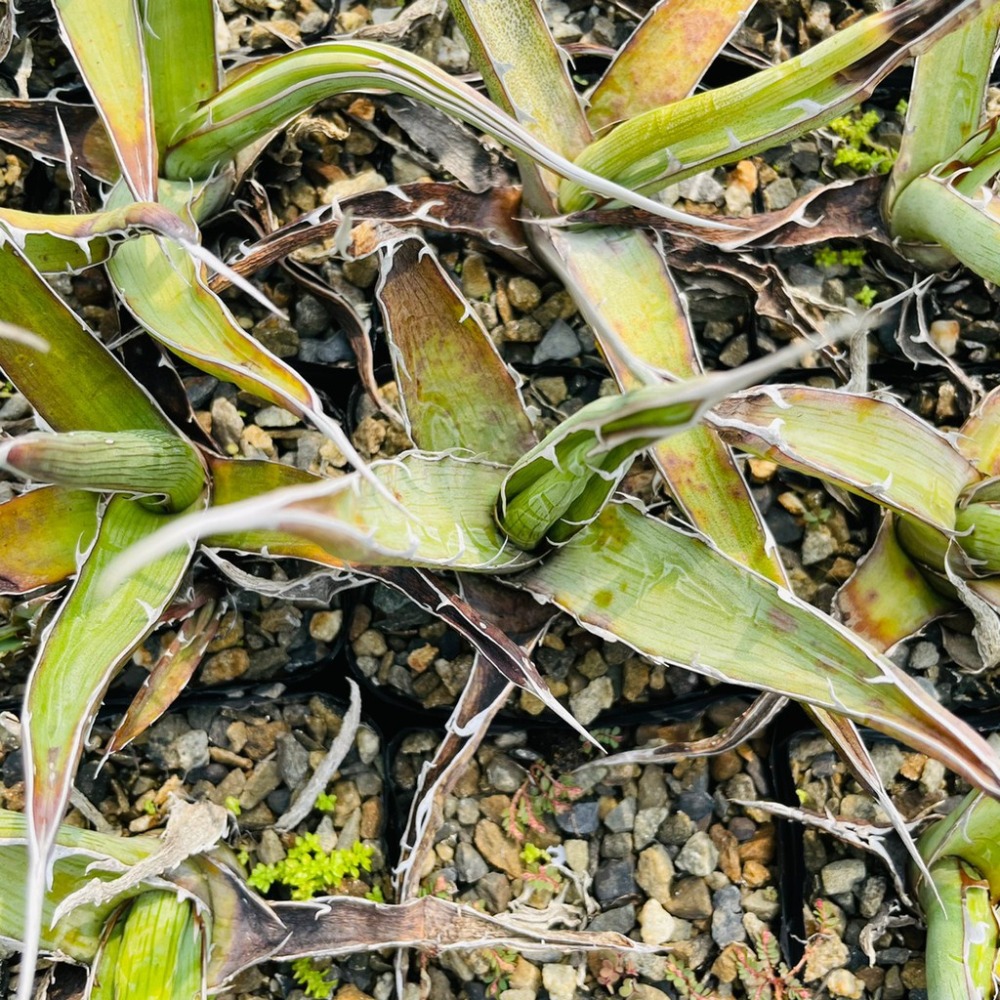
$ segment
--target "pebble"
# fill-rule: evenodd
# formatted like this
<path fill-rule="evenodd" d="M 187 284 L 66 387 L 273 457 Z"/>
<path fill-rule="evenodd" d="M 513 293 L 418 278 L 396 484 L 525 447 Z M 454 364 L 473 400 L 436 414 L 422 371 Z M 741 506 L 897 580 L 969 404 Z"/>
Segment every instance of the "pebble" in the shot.
<path fill-rule="evenodd" d="M 300 337 L 315 338 L 322 336 L 330 326 L 330 321 L 326 308 L 318 298 L 307 293 L 302 293 L 296 302 L 294 310 L 295 327 Z"/>
<path fill-rule="evenodd" d="M 269 794 L 280 786 L 282 781 L 279 767 L 276 760 L 270 759 L 259 763 L 248 777 L 245 785 L 239 796 L 240 807 L 244 811 L 252 809 L 264 800 Z"/>
<path fill-rule="evenodd" d="M 611 707 L 614 702 L 614 693 L 611 679 L 605 676 L 597 678 L 579 692 L 570 696 L 570 708 L 573 714 L 582 725 L 588 725 L 604 710 Z"/>
<path fill-rule="evenodd" d="M 763 199 L 765 210 L 774 211 L 786 208 L 798 195 L 793 181 L 786 177 L 779 177 L 766 186 L 763 191 Z"/>
<path fill-rule="evenodd" d="M 285 733 L 278 736 L 276 742 L 276 757 L 283 782 L 291 789 L 296 789 L 304 779 L 309 771 L 309 753 L 303 745 L 290 733 Z"/>
<path fill-rule="evenodd" d="M 743 912 L 740 889 L 733 884 L 719 889 L 712 896 L 713 909 L 711 927 L 711 935 L 716 944 L 721 948 L 729 944 L 745 941 L 747 936 L 743 921 Z"/>
<path fill-rule="evenodd" d="M 489 868 L 482 856 L 471 844 L 459 843 L 456 848 L 454 860 L 459 880 L 468 883 L 476 882 L 489 872 Z"/>
<path fill-rule="evenodd" d="M 574 1000 L 577 994 L 577 972 L 571 965 L 549 963 L 542 966 L 542 984 L 549 994 L 551 1000 Z"/>
<path fill-rule="evenodd" d="M 713 171 L 705 171 L 679 182 L 678 188 L 681 197 L 696 202 L 707 204 L 721 203 L 725 196 L 725 188 L 714 176 Z"/>
<path fill-rule="evenodd" d="M 844 997 L 850 1000 L 859 1000 L 864 991 L 864 983 L 848 970 L 843 968 L 833 970 L 826 980 L 825 987 L 832 995 Z"/>
<path fill-rule="evenodd" d="M 674 860 L 675 867 L 696 876 L 706 876 L 716 869 L 719 858 L 719 851 L 708 833 L 699 831 L 692 835 Z"/>
<path fill-rule="evenodd" d="M 480 898 L 484 901 L 491 912 L 495 914 L 506 910 L 510 904 L 511 894 L 510 882 L 506 875 L 501 872 L 491 871 L 477 881 L 476 886 L 476 891 Z"/>
<path fill-rule="evenodd" d="M 214 654 L 205 661 L 201 668 L 199 678 L 204 685 L 211 686 L 228 682 L 240 677 L 250 668 L 250 658 L 248 652 L 242 648 L 230 648 Z"/>
<path fill-rule="evenodd" d="M 537 285 L 528 278 L 521 276 L 515 276 L 507 283 L 507 294 L 509 302 L 514 308 L 523 313 L 531 312 L 539 306 L 541 299 L 541 292 Z"/>
<path fill-rule="evenodd" d="M 668 900 L 663 905 L 672 915 L 688 920 L 696 920 L 708 918 L 712 913 L 712 900 L 708 887 L 700 877 L 688 876 L 675 881 Z"/>
<path fill-rule="evenodd" d="M 849 957 L 848 947 L 838 936 L 822 936 L 815 940 L 809 952 L 809 957 L 804 972 L 804 978 L 806 982 L 814 982 L 821 979 L 837 968 L 841 968 L 847 964 Z"/>
<path fill-rule="evenodd" d="M 184 775 L 196 768 L 205 766 L 210 762 L 208 733 L 202 730 L 191 730 L 173 740 L 167 747 L 163 755 L 164 763 L 167 769 L 177 771 Z"/>
<path fill-rule="evenodd" d="M 666 907 L 671 897 L 671 891 L 675 873 L 673 862 L 663 844 L 655 844 L 640 853 L 636 875 L 636 881 L 649 897 L 657 900 Z"/>
<path fill-rule="evenodd" d="M 599 805 L 597 801 L 590 800 L 573 803 L 568 810 L 562 810 L 555 814 L 556 823 L 562 831 L 578 836 L 585 836 L 595 833 L 599 826 Z"/>
<path fill-rule="evenodd" d="M 630 796 L 625 798 L 604 817 L 604 823 L 614 834 L 633 830 L 636 814 L 636 799 Z"/>
<path fill-rule="evenodd" d="M 777 890 L 773 885 L 752 891 L 743 897 L 742 904 L 745 911 L 764 921 L 771 921 L 780 913 L 780 905 Z"/>
<path fill-rule="evenodd" d="M 859 896 L 859 912 L 861 916 L 870 919 L 876 916 L 880 909 L 885 895 L 887 886 L 886 879 L 880 876 L 869 876 L 863 883 Z"/>
<path fill-rule="evenodd" d="M 603 905 L 610 906 L 623 901 L 637 892 L 635 865 L 631 859 L 613 859 L 604 862 L 600 865 L 594 877 L 593 888 L 594 895 Z"/>
<path fill-rule="evenodd" d="M 475 846 L 481 854 L 491 865 L 502 870 L 512 877 L 517 878 L 523 874 L 523 865 L 518 846 L 506 836 L 498 825 L 491 820 L 483 819 L 475 827 L 474 840 Z"/>
<path fill-rule="evenodd" d="M 833 555 L 836 549 L 836 542 L 828 530 L 824 526 L 806 531 L 802 544 L 801 559 L 803 566 L 814 565 Z"/>
<path fill-rule="evenodd" d="M 574 330 L 563 319 L 557 319 L 548 329 L 535 349 L 532 356 L 532 364 L 539 365 L 555 361 L 569 360 L 578 356 L 581 350 L 580 342 Z"/>
<path fill-rule="evenodd" d="M 821 878 L 824 894 L 836 896 L 851 892 L 865 877 L 868 872 L 864 860 L 850 858 L 828 863 L 821 869 Z"/>
<path fill-rule="evenodd" d="M 325 611 L 320 611 L 313 614 L 309 623 L 309 631 L 310 637 L 318 641 L 329 642 L 333 641 L 339 633 L 343 622 L 343 611 L 339 609 Z"/>
<path fill-rule="evenodd" d="M 636 813 L 632 832 L 635 849 L 640 850 L 649 845 L 655 838 L 658 829 L 670 812 L 667 806 L 641 809 Z"/>
<path fill-rule="evenodd" d="M 492 285 L 483 255 L 476 252 L 470 252 L 463 262 L 461 279 L 463 292 L 469 299 L 480 300 L 486 299 L 492 294 Z"/>
<path fill-rule="evenodd" d="M 388 647 L 382 633 L 374 629 L 366 629 L 351 645 L 356 656 L 367 655 L 380 657 L 387 652 Z"/>
<path fill-rule="evenodd" d="M 648 899 L 639 912 L 638 919 L 641 928 L 640 935 L 643 942 L 654 945 L 659 945 L 672 940 L 675 930 L 675 920 L 656 899 Z"/>
<path fill-rule="evenodd" d="M 488 783 L 499 793 L 512 793 L 517 791 L 525 781 L 525 770 L 504 754 L 498 754 L 491 759 L 486 767 L 486 775 Z"/>
<path fill-rule="evenodd" d="M 627 935 L 636 924 L 636 910 L 634 905 L 630 903 L 623 906 L 613 907 L 605 910 L 592 919 L 586 929 L 594 931 L 611 931 Z"/>
<path fill-rule="evenodd" d="M 687 842 L 694 832 L 694 824 L 690 816 L 685 812 L 677 812 L 667 818 L 661 826 L 659 832 L 659 837 L 662 842 L 669 845 L 681 846 Z"/>
<path fill-rule="evenodd" d="M 701 790 L 688 790 L 680 794 L 677 801 L 677 807 L 680 813 L 684 814 L 692 821 L 696 822 L 710 815 L 714 809 L 715 801 L 708 792 Z"/>
<path fill-rule="evenodd" d="M 589 869 L 589 845 L 587 841 L 575 839 L 568 839 L 563 842 L 568 867 L 573 871 L 580 874 L 587 873 Z"/>

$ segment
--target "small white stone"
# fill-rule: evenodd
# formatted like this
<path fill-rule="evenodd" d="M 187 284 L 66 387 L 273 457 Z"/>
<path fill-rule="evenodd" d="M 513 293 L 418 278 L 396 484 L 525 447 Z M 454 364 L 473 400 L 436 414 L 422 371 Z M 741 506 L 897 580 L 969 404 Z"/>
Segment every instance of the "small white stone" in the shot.
<path fill-rule="evenodd" d="M 654 945 L 659 945 L 671 940 L 675 930 L 674 919 L 656 899 L 649 899 L 643 906 L 638 915 L 638 919 L 641 929 L 640 935 L 643 942 Z"/>
<path fill-rule="evenodd" d="M 544 987 L 549 993 L 551 1000 L 574 1000 L 577 994 L 577 972 L 572 966 L 560 964 L 545 964 L 542 969 L 542 982 Z"/>

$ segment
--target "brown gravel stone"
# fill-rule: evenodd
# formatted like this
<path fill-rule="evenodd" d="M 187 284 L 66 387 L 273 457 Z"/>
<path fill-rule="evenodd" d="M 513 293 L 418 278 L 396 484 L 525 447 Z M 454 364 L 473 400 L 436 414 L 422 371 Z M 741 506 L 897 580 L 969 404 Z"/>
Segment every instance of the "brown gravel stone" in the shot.
<path fill-rule="evenodd" d="M 249 669 L 250 663 L 249 655 L 244 648 L 229 648 L 215 654 L 206 660 L 201 669 L 200 678 L 203 684 L 210 686 L 228 682 L 237 679 Z"/>
<path fill-rule="evenodd" d="M 741 771 L 744 763 L 734 749 L 711 757 L 709 766 L 711 777 L 718 782 L 727 781 Z"/>
<path fill-rule="evenodd" d="M 743 862 L 754 861 L 766 864 L 773 860 L 775 849 L 775 829 L 773 824 L 765 823 L 760 826 L 756 834 L 749 840 L 739 846 L 739 856 Z"/>
<path fill-rule="evenodd" d="M 496 823 L 484 818 L 477 824 L 474 835 L 475 845 L 486 861 L 495 867 L 501 869 L 511 877 L 518 878 L 523 874 L 523 864 L 520 857 L 520 848 L 506 836 Z"/>
<path fill-rule="evenodd" d="M 363 840 L 373 840 L 378 838 L 381 832 L 382 816 L 381 802 L 378 798 L 374 797 L 364 801 L 361 806 L 360 829 L 360 835 Z"/>
<path fill-rule="evenodd" d="M 709 830 L 709 834 L 713 843 L 719 851 L 718 869 L 732 882 L 738 882 L 741 877 L 741 869 L 737 838 L 728 830 L 719 824 L 715 824 Z"/>

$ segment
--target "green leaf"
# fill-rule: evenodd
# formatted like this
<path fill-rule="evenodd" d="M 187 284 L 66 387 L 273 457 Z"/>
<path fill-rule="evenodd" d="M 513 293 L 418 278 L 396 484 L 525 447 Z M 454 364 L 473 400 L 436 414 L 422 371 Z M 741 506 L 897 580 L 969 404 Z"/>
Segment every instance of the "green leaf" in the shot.
<path fill-rule="evenodd" d="M 826 480 L 948 533 L 954 528 L 956 504 L 964 488 L 977 479 L 977 473 L 945 436 L 896 403 L 841 391 L 789 386 L 748 391 L 717 405 L 710 420 L 731 443 L 793 469 Z"/>
<path fill-rule="evenodd" d="M 165 151 L 201 103 L 211 98 L 219 88 L 221 75 L 215 48 L 216 37 L 215 6 L 212 0 L 140 0 L 142 16 L 143 38 L 151 92 L 156 137 L 159 148 Z"/>
<path fill-rule="evenodd" d="M 588 119 L 593 129 L 601 129 L 653 109 L 685 98 L 692 92 L 720 50 L 737 29 L 754 4 L 754 0 L 659 0 L 613 60 L 590 96 Z"/>
<path fill-rule="evenodd" d="M 177 589 L 193 552 L 193 543 L 182 544 L 133 575 L 109 594 L 100 593 L 96 583 L 111 559 L 167 522 L 169 517 L 154 513 L 135 502 L 118 496 L 107 503 L 97 537 L 66 600 L 44 636 L 25 692 L 23 725 L 26 809 L 30 821 L 31 875 L 28 898 L 31 902 L 25 931 L 24 968 L 34 969 L 46 868 L 50 862 L 60 822 L 71 791 L 73 779 L 89 729 L 109 683 L 136 646 L 152 628 Z"/>
<path fill-rule="evenodd" d="M 314 45 L 262 62 L 234 79 L 202 107 L 189 126 L 188 132 L 167 152 L 165 174 L 172 179 L 206 178 L 223 165 L 229 163 L 240 149 L 278 129 L 318 101 L 345 92 L 374 88 L 400 93 L 426 102 L 488 133 L 562 177 L 568 177 L 594 193 L 645 209 L 658 216 L 700 228 L 729 229 L 728 224 L 673 210 L 578 167 L 537 139 L 525 128 L 470 87 L 454 79 L 433 64 L 390 46 L 349 40 Z"/>
<path fill-rule="evenodd" d="M 966 458 L 984 477 L 991 478 L 1000 475 L 1000 387 L 988 393 L 974 409 L 961 429 L 956 441 L 956 447 Z"/>
<path fill-rule="evenodd" d="M 103 262 L 111 255 L 115 243 L 129 239 L 144 232 L 151 232 L 177 240 L 193 241 L 198 237 L 195 230 L 161 205 L 149 202 L 131 202 L 115 210 L 77 215 L 54 215 L 30 213 L 6 208 L 0 209 L 0 220 L 11 237 L 35 268 L 43 272 L 76 271 Z"/>
<path fill-rule="evenodd" d="M 790 60 L 738 82 L 645 113 L 627 121 L 590 146 L 576 160 L 577 165 L 633 189 L 647 193 L 701 171 L 738 160 L 812 130 L 867 98 L 877 83 L 904 60 L 985 8 L 987 0 L 908 0 L 893 8 L 864 18 Z M 558 201 L 565 212 L 584 210 L 593 198 L 575 181 L 563 180 Z"/>
<path fill-rule="evenodd" d="M 929 996 L 958 1000 L 991 996 L 995 989 L 994 969 L 997 955 L 998 929 L 989 882 L 956 857 L 946 857 L 931 866 L 931 880 L 921 880 L 919 900 L 927 925 L 926 973 Z"/>
<path fill-rule="evenodd" d="M 141 21 L 135 0 L 103 0 L 99 4 L 82 0 L 55 0 L 55 6 L 64 40 L 85 80 L 113 144 L 125 180 L 136 201 L 156 201 L 158 161 L 152 106 L 146 69 Z"/>
<path fill-rule="evenodd" d="M 849 632 L 779 587 L 733 563 L 705 543 L 623 505 L 610 504 L 593 523 L 519 580 L 520 585 L 566 610 L 591 631 L 618 640 L 661 662 L 675 663 L 716 678 L 778 693 L 855 719 L 936 758 L 993 796 L 1000 793 L 1000 761 L 981 737 L 935 702 L 922 688 Z"/>
<path fill-rule="evenodd" d="M 50 348 L 44 354 L 9 339 L 0 337 L 0 366 L 7 376 L 30 401 L 48 426 L 57 431 L 86 429 L 108 431 L 145 429 L 171 433 L 171 425 L 126 371 L 33 268 L 9 239 L 0 248 L 0 321 L 24 326 L 44 336 Z"/>
<path fill-rule="evenodd" d="M 636 361 L 675 378 L 688 378 L 702 374 L 696 343 L 678 291 L 662 255 L 644 233 L 616 228 L 594 228 L 586 230 L 551 230 L 535 239 L 535 250 L 565 284 L 597 336 L 608 364 L 622 389 L 635 389 L 639 383 L 633 370 Z M 729 449 L 712 429 L 701 424 L 657 444 L 649 453 L 667 482 L 668 490 L 692 524 L 729 556 L 778 581 L 784 579 L 775 551 L 767 543 L 767 536 L 754 501 Z"/>
<path fill-rule="evenodd" d="M 513 572 L 531 564 L 534 558 L 512 546 L 493 520 L 492 509 L 507 467 L 452 457 L 411 452 L 393 460 L 372 463 L 368 468 L 378 485 L 356 473 L 227 504 L 174 524 L 120 559 L 103 583 L 106 588 L 184 539 L 207 535 L 217 543 L 221 534 L 234 541 L 260 529 L 297 535 L 325 549 L 324 563 L 338 565 L 413 566 L 498 573 Z M 230 496 L 241 486 L 234 475 Z"/>
<path fill-rule="evenodd" d="M 977 17 L 963 27 L 937 42 L 917 60 L 898 156 L 893 166 L 884 204 L 886 216 L 891 219 L 896 194 L 912 180 L 940 164 L 949 162 L 980 126 L 1000 22 L 1000 5 L 991 4 Z"/>
<path fill-rule="evenodd" d="M 897 539 L 894 515 L 886 514 L 873 546 L 861 561 L 854 573 L 838 592 L 837 602 L 844 623 L 879 651 L 885 651 L 903 639 L 918 632 L 933 620 L 955 610 L 956 604 L 931 586 Z"/>
<path fill-rule="evenodd" d="M 988 190 L 980 190 L 973 196 L 962 193 L 957 186 L 961 173 L 924 175 L 913 180 L 896 196 L 889 221 L 891 234 L 900 240 L 939 244 L 953 257 L 981 276 L 994 283 L 1000 282 L 1000 220 L 997 216 L 993 196 Z"/>
<path fill-rule="evenodd" d="M 140 495 L 139 502 L 154 509 L 181 510 L 195 502 L 205 486 L 205 468 L 200 456 L 190 443 L 175 434 L 158 431 L 87 432 L 76 431 L 63 434 L 32 433 L 20 436 L 0 446 L 0 464 L 34 481 L 102 492 L 122 492 Z"/>
<path fill-rule="evenodd" d="M 109 273 L 122 298 L 145 329 L 168 349 L 200 369 L 300 415 L 323 411 L 314 390 L 295 372 L 244 331 L 218 297 L 208 290 L 200 267 L 185 249 L 149 235 L 124 243 L 108 263 Z M 191 189 L 174 190 L 164 183 L 162 195 L 183 201 L 173 206 L 182 211 Z M 108 208 L 118 208 L 129 202 L 129 195 L 121 185 L 108 198 Z"/>
<path fill-rule="evenodd" d="M 511 464 L 536 442 L 518 386 L 478 317 L 442 269 L 431 250 L 419 238 L 403 237 L 381 248 L 381 272 L 377 292 L 410 436 L 418 447 L 427 451 L 458 451 L 501 463 Z"/>
<path fill-rule="evenodd" d="M 76 572 L 79 553 L 88 549 L 97 531 L 98 519 L 98 497 L 93 493 L 56 487 L 48 487 L 29 491 L 0 505 L 0 592 L 20 594 L 41 587 L 61 583 Z"/>
<path fill-rule="evenodd" d="M 795 346 L 726 373 L 717 372 L 678 383 L 653 383 L 618 396 L 598 398 L 573 414 L 517 462 L 505 479 L 497 507 L 497 521 L 515 544 L 529 550 L 545 539 L 558 545 L 595 517 L 637 453 L 655 443 L 693 427 L 712 405 L 744 385 L 753 384 L 806 351 L 808 344 Z"/>

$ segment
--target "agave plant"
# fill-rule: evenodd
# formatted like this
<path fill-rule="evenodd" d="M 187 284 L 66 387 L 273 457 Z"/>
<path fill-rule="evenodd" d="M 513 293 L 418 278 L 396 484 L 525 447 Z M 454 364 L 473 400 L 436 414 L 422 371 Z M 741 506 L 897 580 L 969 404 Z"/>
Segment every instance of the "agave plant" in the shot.
<path fill-rule="evenodd" d="M 26 493 L 3 507 L 4 531 L 50 541 L 0 568 L 19 592 L 77 577 L 40 648 L 25 698 L 27 834 L 32 861 L 24 964 L 32 967 L 45 880 L 83 739 L 110 679 L 174 598 L 194 549 L 193 530 L 217 546 L 299 557 L 376 576 L 417 594 L 471 638 L 483 660 L 566 716 L 517 642 L 478 614 L 439 573 L 498 575 L 650 656 L 763 689 L 768 712 L 781 696 L 807 701 L 872 788 L 878 781 L 849 719 L 862 719 L 941 759 L 992 795 L 1000 792 L 1000 763 L 984 743 L 857 636 L 794 598 L 731 451 L 700 417 L 724 396 L 762 379 L 784 358 L 724 377 L 701 377 L 697 348 L 665 257 L 654 238 L 618 222 L 623 204 L 709 245 L 735 249 L 752 239 L 736 221 L 719 222 L 677 212 L 648 197 L 658 186 L 804 133 L 864 99 L 879 80 L 909 55 L 944 63 L 985 61 L 984 25 L 995 32 L 996 4 L 911 0 L 853 25 L 794 61 L 716 91 L 688 96 L 750 5 L 688 2 L 685 16 L 714 15 L 697 45 L 682 43 L 689 23 L 668 4 L 657 5 L 584 105 L 532 0 L 451 4 L 485 78 L 492 102 L 419 58 L 385 45 L 343 39 L 260 60 L 222 78 L 211 3 L 56 1 L 54 10 L 100 117 L 85 135 L 105 138 L 115 156 L 87 160 L 95 171 L 120 172 L 98 213 L 47 217 L 0 210 L 4 294 L 0 319 L 43 333 L 52 348 L 42 357 L 16 341 L 0 341 L 0 365 L 54 432 L 5 444 L 4 462 L 34 480 L 59 485 Z M 512 377 L 459 292 L 421 241 L 382 227 L 355 233 L 353 252 L 380 254 L 379 301 L 392 342 L 404 418 L 419 451 L 325 482 L 276 464 L 230 460 L 186 439 L 51 289 L 41 274 L 103 262 L 122 301 L 145 331 L 183 360 L 311 421 L 357 458 L 307 382 L 246 335 L 209 285 L 209 267 L 240 281 L 200 247 L 197 226 L 225 205 L 245 164 L 237 156 L 324 96 L 367 89 L 393 90 L 431 103 L 502 140 L 519 156 L 532 251 L 569 287 L 625 393 L 579 413 L 539 445 Z M 960 185 L 990 177 L 992 130 L 977 131 L 982 103 L 970 98 L 933 162 L 906 150 L 890 180 L 890 220 L 910 241 L 944 241 L 922 211 L 921 195 L 973 229 L 996 224 Z M 650 447 L 676 504 L 701 537 L 610 498 L 633 455 Z M 943 497 L 925 493 L 885 501 L 945 538 L 956 536 L 958 497 L 977 475 L 952 459 Z M 177 519 L 152 563 L 140 544 L 127 577 L 111 589 L 104 571 L 120 552 Z M 747 445 L 754 397 L 740 397 L 709 420 Z M 874 460 L 844 480 L 878 498 L 896 488 Z M 934 164 L 955 156 L 970 168 L 942 183 Z M 937 112 L 913 101 L 914 128 L 931 129 Z M 565 214 L 585 211 L 588 228 L 565 227 Z M 427 815 L 411 832 L 415 850 L 428 834 Z M 491 690 L 469 698 L 464 713 L 497 697 Z M 202 511 L 194 530 L 177 515 Z"/>

